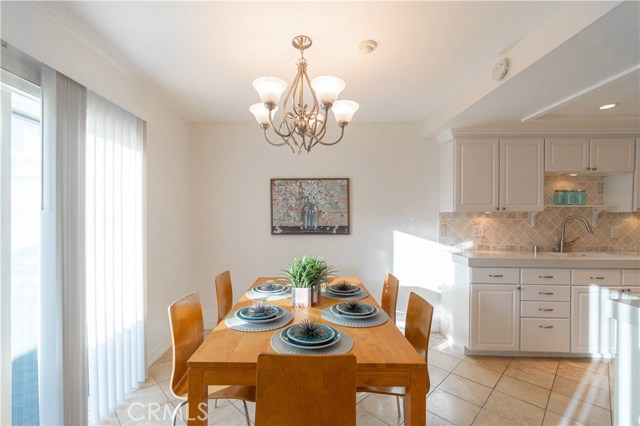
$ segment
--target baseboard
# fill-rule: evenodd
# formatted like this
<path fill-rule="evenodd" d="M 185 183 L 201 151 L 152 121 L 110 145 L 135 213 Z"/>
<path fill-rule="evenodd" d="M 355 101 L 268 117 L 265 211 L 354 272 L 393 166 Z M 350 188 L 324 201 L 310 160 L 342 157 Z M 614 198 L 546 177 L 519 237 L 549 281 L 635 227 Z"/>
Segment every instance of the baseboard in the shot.
<path fill-rule="evenodd" d="M 154 363 L 167 351 L 171 348 L 171 342 L 168 342 L 161 344 L 149 352 L 146 357 L 146 367 L 149 368 Z"/>

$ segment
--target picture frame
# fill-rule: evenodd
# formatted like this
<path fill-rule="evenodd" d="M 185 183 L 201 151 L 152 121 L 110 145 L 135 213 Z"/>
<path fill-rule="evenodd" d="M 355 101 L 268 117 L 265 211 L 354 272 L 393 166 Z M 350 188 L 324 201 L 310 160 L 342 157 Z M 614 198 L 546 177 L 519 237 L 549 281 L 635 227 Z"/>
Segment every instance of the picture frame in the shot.
<path fill-rule="evenodd" d="M 349 178 L 272 178 L 270 182 L 271 204 L 271 235 L 312 234 L 346 235 L 350 234 L 350 192 L 350 185 Z"/>

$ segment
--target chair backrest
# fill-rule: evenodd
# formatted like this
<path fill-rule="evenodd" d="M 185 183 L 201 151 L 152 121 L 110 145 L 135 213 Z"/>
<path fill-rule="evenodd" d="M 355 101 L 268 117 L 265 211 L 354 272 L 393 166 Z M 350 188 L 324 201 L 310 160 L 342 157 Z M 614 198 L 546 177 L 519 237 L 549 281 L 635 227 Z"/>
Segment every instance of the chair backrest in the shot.
<path fill-rule="evenodd" d="M 228 270 L 216 276 L 215 281 L 217 304 L 217 323 L 220 323 L 229 312 L 231 310 L 233 302 L 233 293 L 230 273 Z"/>
<path fill-rule="evenodd" d="M 427 361 L 428 351 L 428 346 L 430 335 L 433 312 L 433 306 L 427 301 L 412 291 L 409 298 L 405 326 L 405 336 L 420 355 Z"/>
<path fill-rule="evenodd" d="M 259 354 L 257 366 L 257 384 L 255 426 L 282 425 L 356 425 L 356 358 L 353 354 L 341 355 L 301 355 Z"/>
<path fill-rule="evenodd" d="M 381 301 L 381 306 L 383 310 L 387 313 L 391 321 L 396 322 L 396 308 L 398 295 L 399 281 L 393 274 L 387 273 L 385 277 Z"/>
<path fill-rule="evenodd" d="M 187 361 L 196 350 L 202 343 L 204 338 L 204 328 L 201 304 L 198 294 L 194 292 L 189 294 L 178 300 L 169 306 L 168 311 L 172 338 L 173 358 L 173 366 L 171 380 L 171 387 L 172 391 L 176 397 L 184 397 L 187 392 Z"/>

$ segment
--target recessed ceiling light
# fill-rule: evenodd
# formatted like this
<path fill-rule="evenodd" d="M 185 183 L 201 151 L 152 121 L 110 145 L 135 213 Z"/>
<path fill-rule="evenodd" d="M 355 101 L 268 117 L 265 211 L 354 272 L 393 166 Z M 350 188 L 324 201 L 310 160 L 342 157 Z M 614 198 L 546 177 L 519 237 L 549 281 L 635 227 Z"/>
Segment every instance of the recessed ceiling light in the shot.
<path fill-rule="evenodd" d="M 598 108 L 600 110 L 605 110 L 613 108 L 614 108 L 618 105 L 615 103 L 611 103 L 613 104 L 607 104 L 603 105 Z"/>
<path fill-rule="evenodd" d="M 568 176 L 573 177 L 579 176 L 578 175 L 578 173 L 569 173 Z"/>

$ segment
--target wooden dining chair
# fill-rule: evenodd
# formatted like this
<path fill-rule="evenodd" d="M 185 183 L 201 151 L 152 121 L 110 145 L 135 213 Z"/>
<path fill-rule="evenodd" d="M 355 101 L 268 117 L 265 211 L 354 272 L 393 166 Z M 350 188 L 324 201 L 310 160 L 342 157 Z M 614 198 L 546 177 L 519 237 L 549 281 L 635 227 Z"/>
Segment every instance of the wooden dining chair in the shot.
<path fill-rule="evenodd" d="M 262 353 L 258 355 L 257 370 L 257 384 L 255 426 L 307 425 L 330 426 L 348 425 L 352 426 L 356 424 L 356 358 L 353 354 L 341 355 L 291 355 Z"/>
<path fill-rule="evenodd" d="M 433 314 L 433 306 L 427 301 L 412 291 L 410 294 L 405 325 L 405 336 L 416 350 L 427 362 L 428 352 L 428 344 L 429 340 Z M 375 393 L 396 396 L 398 418 L 401 414 L 400 407 L 400 397 L 404 397 L 406 393 L 406 388 L 402 387 L 359 387 L 356 391 L 361 392 Z M 427 370 L 427 391 L 430 387 L 430 378 Z"/>
<path fill-rule="evenodd" d="M 230 272 L 227 270 L 215 277 L 215 281 L 217 304 L 217 323 L 220 323 L 229 312 L 231 310 L 233 302 L 233 293 Z"/>
<path fill-rule="evenodd" d="M 172 425 L 175 426 L 178 414 L 182 406 L 187 403 L 188 377 L 187 361 L 203 342 L 204 336 L 204 325 L 201 304 L 198 294 L 194 292 L 187 295 L 170 305 L 168 311 L 172 339 L 173 359 L 173 365 L 171 379 L 171 390 L 176 398 L 183 400 L 175 409 L 172 416 Z M 255 386 L 237 386 L 215 387 L 211 386 L 208 399 L 240 399 L 243 403 L 247 422 L 247 426 L 251 426 L 246 401 L 255 401 Z"/>
<path fill-rule="evenodd" d="M 381 306 L 383 310 L 387 313 L 391 321 L 395 323 L 396 321 L 396 310 L 398 294 L 399 284 L 399 280 L 395 276 L 390 273 L 387 273 L 384 281 L 381 302 Z"/>

